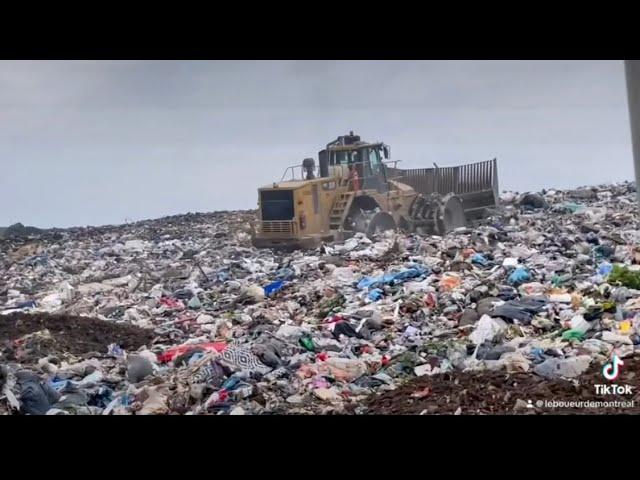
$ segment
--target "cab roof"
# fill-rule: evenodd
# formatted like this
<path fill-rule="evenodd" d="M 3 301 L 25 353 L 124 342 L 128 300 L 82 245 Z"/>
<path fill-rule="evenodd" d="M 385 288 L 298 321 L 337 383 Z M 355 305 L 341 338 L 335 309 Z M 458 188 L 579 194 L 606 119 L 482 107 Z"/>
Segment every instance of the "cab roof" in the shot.
<path fill-rule="evenodd" d="M 332 151 L 343 151 L 356 150 L 365 147 L 370 147 L 383 146 L 383 142 L 375 142 L 371 143 L 365 142 L 360 142 L 347 145 L 332 145 L 327 147 L 327 150 Z"/>

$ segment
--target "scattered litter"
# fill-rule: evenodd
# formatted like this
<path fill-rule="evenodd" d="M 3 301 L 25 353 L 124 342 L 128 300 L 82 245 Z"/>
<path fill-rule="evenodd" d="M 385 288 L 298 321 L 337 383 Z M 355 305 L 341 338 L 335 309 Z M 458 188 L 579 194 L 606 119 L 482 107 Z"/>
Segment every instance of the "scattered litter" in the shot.
<path fill-rule="evenodd" d="M 360 235 L 311 250 L 288 251 L 257 250 L 249 243 L 253 211 L 189 214 L 116 226 L 45 231 L 15 227 L 15 234 L 0 239 L 0 414 L 83 415 L 326 413 L 413 413 L 418 414 L 539 413 L 527 400 L 575 398 L 575 382 L 600 381 L 602 368 L 614 351 L 625 361 L 620 378 L 640 371 L 640 231 L 636 218 L 635 191 L 628 182 L 589 189 L 521 194 L 509 192 L 487 218 L 443 236 L 400 234 L 370 238 Z"/>

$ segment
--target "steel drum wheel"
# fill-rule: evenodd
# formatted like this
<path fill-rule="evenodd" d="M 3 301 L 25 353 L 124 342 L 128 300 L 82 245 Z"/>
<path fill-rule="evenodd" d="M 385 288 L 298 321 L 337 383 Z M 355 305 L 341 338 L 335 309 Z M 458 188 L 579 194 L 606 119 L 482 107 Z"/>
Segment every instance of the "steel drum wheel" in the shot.
<path fill-rule="evenodd" d="M 441 214 L 443 233 L 447 233 L 457 228 L 464 227 L 466 224 L 466 219 L 462 201 L 458 196 L 452 194 L 444 197 L 442 201 Z"/>

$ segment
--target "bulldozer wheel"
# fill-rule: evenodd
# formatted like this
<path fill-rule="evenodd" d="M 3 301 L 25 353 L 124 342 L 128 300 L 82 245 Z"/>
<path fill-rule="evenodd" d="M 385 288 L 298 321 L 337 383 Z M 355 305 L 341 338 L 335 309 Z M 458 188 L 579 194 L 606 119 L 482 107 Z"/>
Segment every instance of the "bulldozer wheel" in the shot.
<path fill-rule="evenodd" d="M 410 205 L 408 213 L 410 218 L 417 218 L 421 217 L 421 210 L 423 209 L 425 202 L 424 198 L 418 194 L 413 200 Z"/>
<path fill-rule="evenodd" d="M 448 195 L 443 198 L 441 210 L 441 230 L 443 234 L 451 231 L 455 229 L 466 225 L 466 219 L 462 201 L 457 195 Z"/>
<path fill-rule="evenodd" d="M 395 231 L 397 228 L 396 222 L 391 215 L 385 212 L 379 212 L 372 218 L 369 224 L 366 232 L 368 237 L 372 237 L 377 234 L 381 233 L 385 231 L 391 230 Z"/>
<path fill-rule="evenodd" d="M 412 229 L 410 225 L 404 217 L 401 217 L 398 226 L 400 230 L 406 233 L 411 233 Z"/>

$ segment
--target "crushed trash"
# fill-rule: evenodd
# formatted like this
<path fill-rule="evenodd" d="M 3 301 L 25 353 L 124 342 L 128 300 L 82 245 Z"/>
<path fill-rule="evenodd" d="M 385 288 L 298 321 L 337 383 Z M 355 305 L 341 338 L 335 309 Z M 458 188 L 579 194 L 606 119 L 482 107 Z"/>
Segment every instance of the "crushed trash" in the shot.
<path fill-rule="evenodd" d="M 633 184 L 622 183 L 585 189 L 523 194 L 505 192 L 489 216 L 443 236 L 387 232 L 371 239 L 359 234 L 340 242 L 323 244 L 312 250 L 284 251 L 252 248 L 250 230 L 256 212 L 242 211 L 188 214 L 115 226 L 46 230 L 12 229 L 0 239 L 0 414 L 59 415 L 132 415 L 183 414 L 202 415 L 422 413 L 550 413 L 534 406 L 541 399 L 594 398 L 593 383 L 603 383 L 602 368 L 616 355 L 625 362 L 620 377 L 637 386 L 640 342 L 640 232 Z"/>

